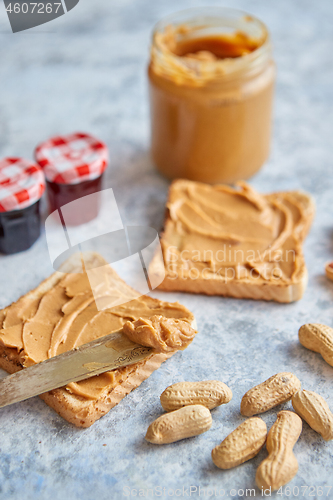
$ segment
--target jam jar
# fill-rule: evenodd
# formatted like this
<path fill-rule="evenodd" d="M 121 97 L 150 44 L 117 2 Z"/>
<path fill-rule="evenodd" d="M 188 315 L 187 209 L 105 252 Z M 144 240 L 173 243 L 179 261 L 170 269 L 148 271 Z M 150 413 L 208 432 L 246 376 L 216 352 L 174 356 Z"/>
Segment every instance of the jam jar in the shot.
<path fill-rule="evenodd" d="M 75 200 L 101 191 L 103 174 L 108 164 L 108 151 L 106 145 L 98 139 L 86 133 L 72 133 L 67 135 L 53 137 L 37 146 L 35 153 L 36 160 L 43 170 L 46 178 L 47 193 L 50 212 L 57 210 L 61 211 L 61 207 L 75 201 Z M 87 198 L 86 210 L 78 209 L 75 203 L 69 206 L 71 210 L 66 209 L 66 220 L 62 223 L 72 225 L 79 225 L 90 221 L 97 217 L 99 210 L 99 200 L 98 196 Z"/>
<path fill-rule="evenodd" d="M 191 9 L 171 15 L 158 23 L 153 32 L 150 63 L 148 68 L 151 118 L 151 147 L 153 163 L 161 173 L 171 179 L 179 177 L 201 182 L 214 183 L 224 182 L 230 183 L 250 177 L 261 168 L 269 155 L 275 73 L 270 37 L 265 25 L 259 20 L 248 14 L 237 10 L 218 7 L 204 7 Z"/>
<path fill-rule="evenodd" d="M 0 252 L 7 254 L 12 254 L 29 249 L 33 245 L 40 235 L 40 213 L 39 209 L 40 199 L 45 189 L 45 182 L 44 175 L 41 168 L 37 165 L 25 159 L 14 157 L 9 157 L 0 160 Z"/>

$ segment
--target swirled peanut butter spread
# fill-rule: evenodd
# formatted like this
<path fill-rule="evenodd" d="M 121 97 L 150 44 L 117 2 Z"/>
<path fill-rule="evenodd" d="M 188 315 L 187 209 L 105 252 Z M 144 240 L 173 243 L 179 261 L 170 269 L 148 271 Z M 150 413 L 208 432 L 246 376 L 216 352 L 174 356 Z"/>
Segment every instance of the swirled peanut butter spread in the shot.
<path fill-rule="evenodd" d="M 154 42 L 151 55 L 153 71 L 165 77 L 172 79 L 179 84 L 188 84 L 194 86 L 200 86 L 217 77 L 229 73 L 231 66 L 229 59 L 240 58 L 258 49 L 266 41 L 266 36 L 255 38 L 249 36 L 245 33 L 238 31 L 231 33 L 217 34 L 201 36 L 189 26 L 184 24 L 176 26 L 169 25 L 163 31 L 154 33 Z M 159 57 L 158 54 L 162 54 L 164 58 Z"/>
<path fill-rule="evenodd" d="M 201 281 L 209 282 L 207 292 L 214 294 L 214 282 L 220 280 L 227 284 L 234 283 L 260 284 L 265 286 L 273 284 L 280 286 L 296 282 L 304 272 L 304 262 L 301 245 L 311 222 L 313 206 L 309 206 L 309 196 L 298 191 L 261 195 L 243 181 L 235 189 L 224 185 L 211 186 L 204 184 L 182 180 L 177 180 L 171 186 L 167 205 L 168 215 L 162 240 L 163 252 L 168 282 L 180 283 L 183 279 L 190 281 L 193 292 Z"/>
<path fill-rule="evenodd" d="M 123 328 L 124 333 L 134 342 L 139 343 L 145 346 L 152 347 L 158 352 L 166 353 L 176 350 L 183 350 L 191 343 L 196 333 L 196 331 L 190 326 L 188 322 L 171 318 L 166 318 L 162 316 L 154 316 L 150 319 L 140 318 L 133 322 L 126 322 Z"/>
<path fill-rule="evenodd" d="M 110 266 L 103 266 L 104 281 L 99 298 L 104 298 L 117 304 L 121 297 L 122 304 L 99 311 L 86 273 L 59 274 L 59 278 L 52 288 L 40 294 L 28 294 L 4 311 L 1 318 L 0 343 L 6 348 L 16 349 L 20 354 L 21 363 L 24 368 L 38 363 L 120 329 L 127 321 L 146 320 L 155 315 L 191 323 L 194 317 L 182 304 L 165 302 L 145 296 L 133 299 L 137 294 L 120 279 Z M 103 393 L 109 392 L 117 387 L 117 382 L 123 380 L 145 362 L 144 361 L 99 375 L 83 381 L 69 384 L 67 390 L 86 399 L 96 399 Z M 96 269 L 100 278 L 102 267 Z M 137 334 L 137 341 L 140 342 L 140 338 Z"/>

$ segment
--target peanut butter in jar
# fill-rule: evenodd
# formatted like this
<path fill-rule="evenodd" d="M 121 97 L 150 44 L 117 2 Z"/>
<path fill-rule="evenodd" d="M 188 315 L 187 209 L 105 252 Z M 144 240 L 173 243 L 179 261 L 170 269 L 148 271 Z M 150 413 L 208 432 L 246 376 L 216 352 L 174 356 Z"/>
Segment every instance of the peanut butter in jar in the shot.
<path fill-rule="evenodd" d="M 150 64 L 148 69 L 150 92 L 152 158 L 158 170 L 169 179 L 181 178 L 210 183 L 232 183 L 241 179 L 247 179 L 260 169 L 268 157 L 270 145 L 275 68 L 272 58 L 270 39 L 265 25 L 260 21 L 240 11 L 214 7 L 187 10 L 169 17 L 159 22 L 153 33 Z"/>

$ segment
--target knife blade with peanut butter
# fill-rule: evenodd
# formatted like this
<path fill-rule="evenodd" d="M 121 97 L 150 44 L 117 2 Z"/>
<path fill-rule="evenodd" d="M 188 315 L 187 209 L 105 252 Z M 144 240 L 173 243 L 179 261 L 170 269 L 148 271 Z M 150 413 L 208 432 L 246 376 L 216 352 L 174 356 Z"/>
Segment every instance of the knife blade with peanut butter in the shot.
<path fill-rule="evenodd" d="M 133 322 L 127 321 L 122 328 L 113 333 L 51 358 L 6 377 L 0 381 L 0 407 L 22 401 L 66 385 L 71 382 L 77 382 L 123 366 L 129 365 L 145 359 L 155 353 L 167 353 L 172 351 L 185 349 L 192 341 L 196 332 L 187 321 L 159 316 L 153 316 L 149 319 L 140 318 Z"/>

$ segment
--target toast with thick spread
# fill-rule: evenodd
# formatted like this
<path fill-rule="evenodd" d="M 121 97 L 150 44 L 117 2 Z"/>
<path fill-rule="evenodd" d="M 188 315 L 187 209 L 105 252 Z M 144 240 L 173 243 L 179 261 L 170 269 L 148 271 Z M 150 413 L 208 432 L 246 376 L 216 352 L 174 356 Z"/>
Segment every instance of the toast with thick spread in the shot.
<path fill-rule="evenodd" d="M 315 210 L 311 196 L 301 191 L 279 192 L 266 195 L 261 195 L 243 181 L 234 188 L 224 185 L 211 185 L 185 180 L 175 180 L 170 187 L 164 231 L 161 240 L 164 262 L 156 255 L 150 266 L 150 273 L 165 277 L 159 288 L 166 291 L 179 291 L 284 302 L 292 302 L 300 299 L 305 289 L 308 276 L 302 249 L 303 242 L 310 228 Z"/>
<path fill-rule="evenodd" d="M 120 329 L 129 321 L 138 322 L 142 330 L 142 338 L 145 343 L 155 331 L 161 337 L 161 332 L 152 328 L 162 328 L 164 335 L 166 330 L 171 339 L 182 339 L 189 340 L 192 333 L 187 327 L 196 326 L 193 314 L 181 304 L 165 302 L 146 296 L 142 296 L 126 284 L 104 260 L 99 254 L 92 253 L 85 257 L 86 268 L 97 270 L 99 277 L 103 277 L 104 281 L 101 288 L 109 306 L 105 309 L 97 308 L 95 299 L 86 271 L 82 272 L 82 264 L 79 256 L 74 256 L 65 263 L 61 272 L 56 272 L 43 282 L 34 290 L 21 297 L 18 301 L 0 311 L 0 367 L 11 373 L 40 362 Z M 147 359 L 79 382 L 69 384 L 65 387 L 54 390 L 40 396 L 46 403 L 57 411 L 63 418 L 79 427 L 88 427 L 117 404 L 132 390 L 137 387 L 168 358 L 177 352 L 173 349 L 157 349 Z M 151 317 L 163 318 L 158 325 L 150 321 Z M 135 330 L 136 340 L 140 341 L 140 331 Z M 171 319 L 177 320 L 173 325 Z"/>

